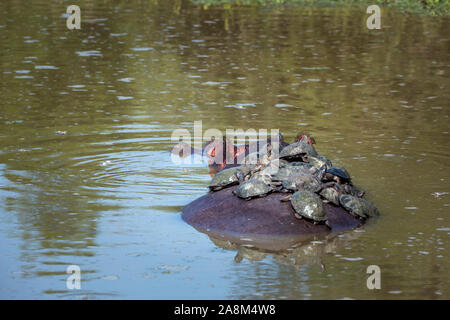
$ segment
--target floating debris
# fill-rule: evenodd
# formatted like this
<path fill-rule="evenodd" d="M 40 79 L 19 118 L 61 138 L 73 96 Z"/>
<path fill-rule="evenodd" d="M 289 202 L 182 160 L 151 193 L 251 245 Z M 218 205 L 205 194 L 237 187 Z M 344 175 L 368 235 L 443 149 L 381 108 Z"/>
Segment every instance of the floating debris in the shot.
<path fill-rule="evenodd" d="M 442 196 L 445 195 L 449 194 L 449 192 L 435 192 L 431 194 L 433 196 L 438 199 Z"/>

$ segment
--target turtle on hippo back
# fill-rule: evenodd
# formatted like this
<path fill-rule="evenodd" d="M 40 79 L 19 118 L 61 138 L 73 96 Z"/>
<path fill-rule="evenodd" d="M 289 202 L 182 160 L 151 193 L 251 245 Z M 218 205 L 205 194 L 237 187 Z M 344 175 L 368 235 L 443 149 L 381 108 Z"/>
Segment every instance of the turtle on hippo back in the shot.
<path fill-rule="evenodd" d="M 302 142 L 296 142 L 289 145 L 282 149 L 279 155 L 280 160 L 281 159 L 285 159 L 289 161 L 293 161 L 298 160 L 305 162 L 308 162 L 307 158 L 311 156 L 318 157 L 318 153 L 317 152 L 312 145 Z"/>
<path fill-rule="evenodd" d="M 368 200 L 351 195 L 347 194 L 342 194 L 339 198 L 341 205 L 351 214 L 355 217 L 360 218 L 358 219 L 364 220 L 368 218 L 373 217 L 379 216 L 379 212 L 377 208 Z"/>
<path fill-rule="evenodd" d="M 274 190 L 272 186 L 260 180 L 255 179 L 251 180 L 242 182 L 238 187 L 233 193 L 240 198 L 247 200 L 258 197 L 263 197 L 265 196 Z"/>
<path fill-rule="evenodd" d="M 378 215 L 378 211 L 373 204 L 362 198 L 364 191 L 359 191 L 352 183 L 350 175 L 345 168 L 334 166 L 329 159 L 318 154 L 313 145 L 314 141 L 308 136 L 302 135 L 293 143 L 280 148 L 279 158 L 272 155 L 272 145 L 268 144 L 254 153 L 240 155 L 244 164 L 238 167 L 229 168 L 222 170 L 214 177 L 209 186 L 211 191 L 218 191 L 239 184 L 231 193 L 241 199 L 249 200 L 265 197 L 274 192 L 289 192 L 294 194 L 279 200 L 290 201 L 294 216 L 316 224 L 326 224 L 329 228 L 327 213 L 323 203 L 331 203 L 337 208 L 345 209 L 350 215 L 363 221 L 369 217 Z"/>
<path fill-rule="evenodd" d="M 323 223 L 331 229 L 331 226 L 327 223 L 328 219 L 327 214 L 323 206 L 322 200 L 320 198 L 317 194 L 311 191 L 307 190 L 296 191 L 296 192 L 290 196 L 281 200 L 286 201 L 290 200 L 292 207 L 294 210 L 294 216 L 299 219 L 305 219 L 315 224 Z"/>
<path fill-rule="evenodd" d="M 272 176 L 272 180 L 275 181 L 279 181 L 281 182 L 288 179 L 291 176 L 298 173 L 304 173 L 306 174 L 311 173 L 311 174 L 315 172 L 316 171 L 310 164 L 302 162 L 298 162 L 294 163 L 292 162 L 279 168 L 278 171 L 273 173 Z"/>
<path fill-rule="evenodd" d="M 319 193 L 323 189 L 329 187 L 336 186 L 336 182 L 333 181 L 324 183 L 322 180 L 326 172 L 326 166 L 324 165 L 318 170 L 314 173 L 308 170 L 309 171 L 298 172 L 291 175 L 285 180 L 282 183 L 284 188 L 290 191 L 307 190 L 312 192 Z"/>
<path fill-rule="evenodd" d="M 347 170 L 343 167 L 335 166 L 326 169 L 326 173 L 324 176 L 324 181 L 334 181 L 342 187 L 342 192 L 348 194 L 362 198 L 366 192 L 364 190 L 360 190 L 355 187 L 351 181 L 351 177 Z"/>
<path fill-rule="evenodd" d="M 209 185 L 209 189 L 213 191 L 217 191 L 222 189 L 239 183 L 239 182 L 244 180 L 246 176 L 250 173 L 251 169 L 245 166 L 238 166 L 240 167 L 235 167 L 222 170 L 214 176 Z"/>
<path fill-rule="evenodd" d="M 333 166 L 331 162 L 327 157 L 323 156 L 313 157 L 315 156 L 309 156 L 307 160 L 309 164 L 318 169 L 325 165 L 327 169 L 329 169 Z"/>
<path fill-rule="evenodd" d="M 339 191 L 336 188 L 332 187 L 326 187 L 321 190 L 319 194 L 325 199 L 324 201 L 332 203 L 336 206 L 339 206 L 340 204 L 340 200 L 339 202 L 340 195 Z"/>

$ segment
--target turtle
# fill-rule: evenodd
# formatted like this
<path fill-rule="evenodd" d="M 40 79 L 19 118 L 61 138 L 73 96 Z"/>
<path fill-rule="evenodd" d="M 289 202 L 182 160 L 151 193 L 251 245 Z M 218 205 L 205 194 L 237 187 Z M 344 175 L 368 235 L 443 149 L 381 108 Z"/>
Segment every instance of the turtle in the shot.
<path fill-rule="evenodd" d="M 276 166 L 279 168 L 280 168 L 292 165 L 292 162 L 287 161 L 287 160 L 276 158 L 272 159 L 271 159 L 269 164 L 267 165 Z"/>
<path fill-rule="evenodd" d="M 327 166 L 327 168 L 331 168 L 333 166 L 331 160 L 330 160 L 325 156 L 319 156 L 318 158 L 323 161 L 325 161 L 325 162 Z"/>
<path fill-rule="evenodd" d="M 259 164 L 261 159 L 264 155 L 258 152 L 254 152 L 247 155 L 241 160 L 241 156 L 238 156 L 238 163 L 242 165 L 251 166 L 255 166 Z"/>
<path fill-rule="evenodd" d="M 327 169 L 331 168 L 332 166 L 332 165 L 331 161 L 324 156 L 314 157 L 315 156 L 310 156 L 308 159 L 308 163 L 317 168 L 318 169 L 322 167 L 324 165 L 326 165 Z"/>
<path fill-rule="evenodd" d="M 326 187 L 328 188 L 324 188 L 320 191 L 320 195 L 326 200 L 324 201 L 330 202 L 337 206 L 340 206 L 339 197 L 340 197 L 340 193 L 336 188 L 332 187 Z"/>
<path fill-rule="evenodd" d="M 252 180 L 249 180 L 244 182 L 239 185 L 237 189 L 232 192 L 240 198 L 247 200 L 249 200 L 256 197 L 263 197 L 265 196 L 272 191 L 273 191 L 273 188 L 269 185 L 260 180 L 256 179 Z"/>
<path fill-rule="evenodd" d="M 365 192 L 364 190 L 360 190 L 357 188 L 351 183 L 347 183 L 347 184 L 342 185 L 343 192 L 347 194 L 348 194 L 361 198 L 364 196 Z"/>
<path fill-rule="evenodd" d="M 313 156 L 318 157 L 318 153 L 316 151 L 313 146 L 306 143 L 300 142 L 296 142 L 289 145 L 282 149 L 279 155 L 279 158 L 293 161 L 297 160 L 301 160 L 302 161 L 307 162 L 308 157 Z"/>
<path fill-rule="evenodd" d="M 257 172 L 268 166 L 272 166 L 276 165 L 278 168 L 280 159 L 273 159 L 272 155 L 270 150 L 269 149 L 267 153 L 255 152 L 248 155 L 242 160 L 243 164 L 242 165 L 247 167 L 250 168 L 250 175 L 252 175 Z"/>
<path fill-rule="evenodd" d="M 323 188 L 333 186 L 337 184 L 334 182 L 323 183 L 322 180 L 324 175 L 326 171 L 326 166 L 324 165 L 314 174 L 307 172 L 300 172 L 290 175 L 287 179 L 282 182 L 283 187 L 288 190 L 292 191 L 303 190 L 308 190 L 312 192 L 320 192 Z"/>
<path fill-rule="evenodd" d="M 273 173 L 272 176 L 272 180 L 275 181 L 283 181 L 287 179 L 291 176 L 297 173 L 303 173 L 308 174 L 312 172 L 310 170 L 311 166 L 304 166 L 290 165 L 291 163 L 290 164 L 279 168 L 278 171 Z"/>
<path fill-rule="evenodd" d="M 311 164 L 307 162 L 298 161 L 294 161 L 292 162 L 288 162 L 288 165 L 298 167 L 305 167 L 303 168 L 310 169 L 315 167 Z"/>
<path fill-rule="evenodd" d="M 245 177 L 249 174 L 251 169 L 245 166 L 237 166 L 239 167 L 234 167 L 227 169 L 225 169 L 216 174 L 209 184 L 209 189 L 213 191 L 217 191 L 221 189 L 232 185 L 237 184 L 241 181 L 243 181 Z"/>
<path fill-rule="evenodd" d="M 378 209 L 369 201 L 365 199 L 354 196 L 347 194 L 341 194 L 339 198 L 340 203 L 349 213 L 358 218 L 364 220 L 370 217 L 376 216 L 380 215 Z"/>
<path fill-rule="evenodd" d="M 349 174 L 347 170 L 342 167 L 334 166 L 326 169 L 327 171 L 324 177 L 324 180 L 329 181 L 334 181 L 338 183 L 338 184 L 342 186 L 342 192 L 348 194 L 362 198 L 366 192 L 364 190 L 360 190 L 355 187 L 352 182 Z"/>
<path fill-rule="evenodd" d="M 340 184 L 351 182 L 351 178 L 348 172 L 345 168 L 337 166 L 332 166 L 332 167 L 326 169 L 325 179 L 331 181 L 335 181 Z"/>
<path fill-rule="evenodd" d="M 296 218 L 300 219 L 304 218 L 316 224 L 323 222 L 329 227 L 330 227 L 327 222 L 328 218 L 321 199 L 318 195 L 313 192 L 305 190 L 295 192 L 291 197 L 290 201 L 295 213 L 294 214 Z"/>
<path fill-rule="evenodd" d="M 267 184 L 270 184 L 272 181 L 271 175 L 268 172 L 266 173 L 267 170 L 262 170 L 258 172 L 257 172 L 250 176 L 251 177 L 247 180 L 250 181 L 254 181 L 256 180 L 261 181 Z"/>

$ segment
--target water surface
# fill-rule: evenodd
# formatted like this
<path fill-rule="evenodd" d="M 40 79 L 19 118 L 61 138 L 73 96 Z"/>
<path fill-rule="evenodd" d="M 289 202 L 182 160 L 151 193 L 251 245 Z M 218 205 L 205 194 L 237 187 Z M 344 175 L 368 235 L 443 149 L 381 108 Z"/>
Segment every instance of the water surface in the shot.
<path fill-rule="evenodd" d="M 430 18 L 383 11 L 382 30 L 366 30 L 364 9 L 272 7 L 201 7 L 186 1 L 81 1 L 82 30 L 67 30 L 65 11 L 69 3 L 31 2 L 8 1 L 0 3 L 0 72 L 1 82 L 0 125 L 0 298 L 67 299 L 143 298 L 158 299 L 260 299 L 435 299 L 450 298 L 449 259 L 450 152 L 449 131 L 449 24 L 447 18 Z M 367 190 L 367 198 L 376 203 L 383 216 L 374 224 L 327 239 L 319 238 L 281 253 L 262 252 L 209 238 L 181 221 L 181 207 L 205 193 L 209 178 L 206 165 L 174 165 L 170 160 L 172 130 L 183 128 L 193 131 L 193 121 L 203 121 L 203 129 L 280 129 L 289 141 L 302 129 L 316 138 L 318 151 L 349 170 L 357 185 Z M 78 264 L 82 271 L 82 290 L 66 289 L 66 267 Z M 367 267 L 374 264 L 381 267 L 382 290 L 367 290 Z"/>

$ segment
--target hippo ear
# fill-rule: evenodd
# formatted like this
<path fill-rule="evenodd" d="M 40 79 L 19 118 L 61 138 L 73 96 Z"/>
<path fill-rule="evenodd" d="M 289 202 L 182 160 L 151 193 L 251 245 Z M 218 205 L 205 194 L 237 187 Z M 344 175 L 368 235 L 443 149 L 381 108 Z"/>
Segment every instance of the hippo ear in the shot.
<path fill-rule="evenodd" d="M 302 143 L 309 144 L 310 144 L 310 140 L 308 135 L 304 134 L 303 134 L 301 135 L 300 135 L 297 141 Z"/>
<path fill-rule="evenodd" d="M 213 157 L 215 157 L 216 152 L 215 151 L 216 148 L 214 147 L 207 151 L 208 156 Z"/>
<path fill-rule="evenodd" d="M 226 153 L 224 155 L 225 159 L 224 160 L 225 162 L 229 161 L 233 162 L 236 156 L 235 147 L 232 141 L 224 137 L 224 141 Z"/>
<path fill-rule="evenodd" d="M 205 145 L 204 150 L 208 156 L 213 157 L 218 153 L 220 153 L 220 150 L 222 150 L 222 141 L 217 141 L 219 140 L 215 139 Z"/>
<path fill-rule="evenodd" d="M 245 146 L 242 146 L 237 148 L 236 147 L 235 156 L 237 158 L 242 156 L 240 155 L 244 156 L 247 150 L 247 148 Z M 234 152 L 234 147 L 233 150 Z"/>
<path fill-rule="evenodd" d="M 308 134 L 299 132 L 296 137 L 296 142 L 299 142 L 311 145 L 316 144 L 315 139 Z"/>

